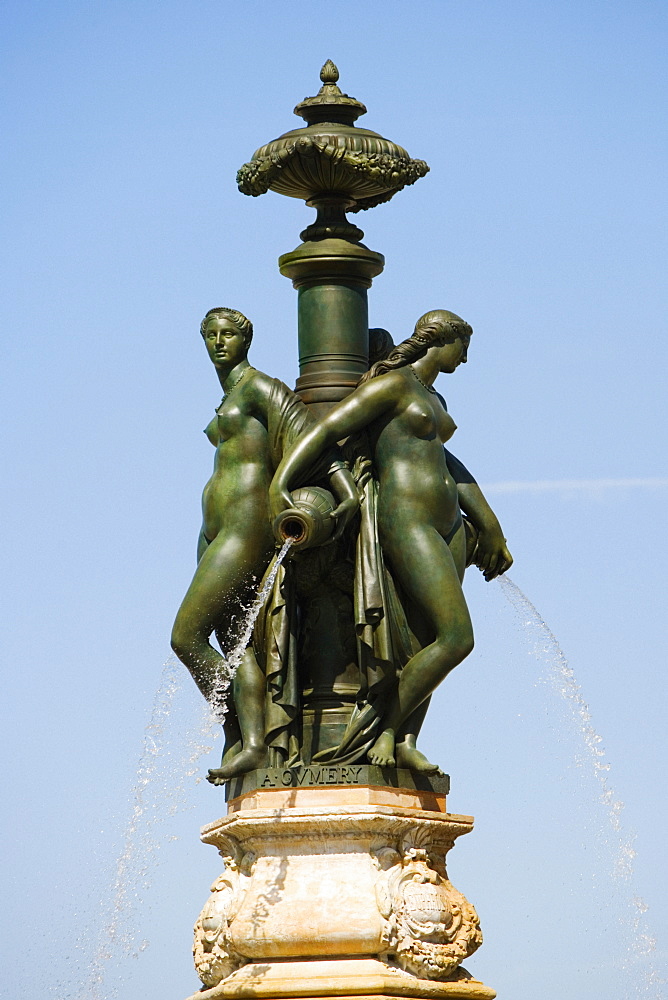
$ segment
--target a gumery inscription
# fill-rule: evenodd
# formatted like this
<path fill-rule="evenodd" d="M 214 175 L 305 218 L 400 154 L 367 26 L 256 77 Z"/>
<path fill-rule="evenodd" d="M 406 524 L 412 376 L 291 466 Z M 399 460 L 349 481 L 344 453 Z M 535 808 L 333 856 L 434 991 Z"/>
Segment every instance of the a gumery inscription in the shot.
<path fill-rule="evenodd" d="M 294 787 L 320 785 L 351 785 L 364 783 L 362 772 L 368 769 L 363 766 L 341 766 L 308 766 L 301 768 L 269 769 L 260 771 L 258 775 L 259 781 L 258 788 Z"/>

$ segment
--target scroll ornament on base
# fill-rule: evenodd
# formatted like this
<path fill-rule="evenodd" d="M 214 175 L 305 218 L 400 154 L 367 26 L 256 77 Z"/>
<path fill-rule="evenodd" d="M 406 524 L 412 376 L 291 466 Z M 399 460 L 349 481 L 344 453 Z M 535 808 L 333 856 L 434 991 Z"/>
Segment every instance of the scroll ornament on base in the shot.
<path fill-rule="evenodd" d="M 207 987 L 215 986 L 249 961 L 236 952 L 230 944 L 229 927 L 246 895 L 246 885 L 250 880 L 250 870 L 254 857 L 249 852 L 239 864 L 234 856 L 225 856 L 225 871 L 215 881 L 211 887 L 211 894 L 195 924 L 193 954 L 195 967 L 201 981 Z"/>
<path fill-rule="evenodd" d="M 440 874 L 425 848 L 404 845 L 403 855 L 390 847 L 374 852 L 381 871 L 376 886 L 376 896 L 380 912 L 385 922 L 383 937 L 384 949 L 383 958 L 422 979 L 443 981 L 454 977 L 461 962 L 470 956 L 483 942 L 476 910 L 448 880 L 444 868 Z"/>

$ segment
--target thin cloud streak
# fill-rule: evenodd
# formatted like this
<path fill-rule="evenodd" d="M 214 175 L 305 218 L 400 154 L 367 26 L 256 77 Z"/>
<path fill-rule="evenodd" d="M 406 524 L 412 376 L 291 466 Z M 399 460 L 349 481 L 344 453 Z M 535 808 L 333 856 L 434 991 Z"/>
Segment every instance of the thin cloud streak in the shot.
<path fill-rule="evenodd" d="M 514 481 L 492 483 L 485 485 L 484 489 L 486 493 L 492 494 L 534 492 L 577 491 L 582 492 L 595 492 L 608 489 L 633 488 L 663 488 L 668 487 L 668 478 L 656 478 L 647 478 L 558 480 Z"/>

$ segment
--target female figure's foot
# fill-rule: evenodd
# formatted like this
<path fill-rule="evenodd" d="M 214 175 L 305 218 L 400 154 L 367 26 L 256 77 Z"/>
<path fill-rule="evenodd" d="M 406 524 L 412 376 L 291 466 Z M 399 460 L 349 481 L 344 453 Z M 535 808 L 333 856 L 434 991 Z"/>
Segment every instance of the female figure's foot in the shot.
<path fill-rule="evenodd" d="M 379 737 L 368 752 L 367 756 L 370 763 L 377 766 L 384 767 L 395 767 L 395 759 L 394 755 L 395 747 L 395 739 L 393 730 L 385 730 Z"/>
<path fill-rule="evenodd" d="M 404 741 L 396 745 L 396 759 L 398 768 L 406 768 L 419 773 L 427 775 L 443 774 L 438 765 L 431 763 L 410 741 Z"/>
<path fill-rule="evenodd" d="M 266 756 L 266 746 L 250 746 L 222 764 L 220 768 L 208 770 L 207 780 L 214 785 L 221 785 L 233 778 L 247 773 L 264 765 Z"/>
<path fill-rule="evenodd" d="M 239 738 L 235 743 L 224 749 L 224 750 L 221 762 L 221 767 L 225 766 L 232 759 L 238 755 L 242 750 L 243 747 L 242 742 Z"/>

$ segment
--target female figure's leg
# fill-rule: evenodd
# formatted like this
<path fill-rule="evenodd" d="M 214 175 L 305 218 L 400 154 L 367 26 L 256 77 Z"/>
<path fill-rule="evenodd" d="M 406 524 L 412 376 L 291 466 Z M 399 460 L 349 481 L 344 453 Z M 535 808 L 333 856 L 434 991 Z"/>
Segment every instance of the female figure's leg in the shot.
<path fill-rule="evenodd" d="M 197 563 L 199 564 L 204 553 L 207 549 L 210 544 L 210 541 L 205 534 L 203 527 L 199 534 L 197 546 Z"/>
<path fill-rule="evenodd" d="M 224 756 L 219 768 L 209 769 L 207 778 L 213 785 L 221 785 L 231 778 L 245 773 L 263 765 L 266 761 L 267 749 L 264 738 L 264 705 L 266 682 L 265 676 L 258 664 L 253 649 L 249 646 L 244 653 L 235 675 L 232 686 L 233 696 L 241 737 L 241 745 L 236 753 Z"/>
<path fill-rule="evenodd" d="M 440 766 L 430 762 L 422 752 L 417 749 L 416 743 L 431 700 L 430 696 L 405 720 L 396 736 L 396 762 L 398 767 L 403 767 L 427 774 L 435 774 L 440 772 Z M 409 626 L 418 640 L 422 648 L 434 641 L 434 630 L 420 609 L 410 601 L 406 609 Z M 459 522 L 455 529 L 446 539 L 454 560 L 460 581 L 463 582 L 466 563 L 466 536 L 463 522 Z"/>
<path fill-rule="evenodd" d="M 234 756 L 242 750 L 242 738 L 237 715 L 231 692 L 228 692 L 225 708 L 223 724 L 224 738 L 223 761 Z M 199 534 L 197 546 L 197 564 L 201 561 L 202 557 L 211 543 L 209 539 L 204 532 L 204 527 L 202 527 Z M 225 629 L 219 632 L 217 628 L 216 637 L 222 649 L 228 648 L 229 635 Z"/>
<path fill-rule="evenodd" d="M 260 530 L 250 534 L 238 535 L 222 532 L 210 543 L 202 554 L 194 576 L 177 614 L 172 633 L 172 649 L 189 670 L 202 694 L 211 704 L 215 705 L 225 661 L 209 640 L 213 630 L 219 628 L 229 635 L 232 646 L 235 626 L 241 624 L 242 613 L 252 599 L 257 583 L 257 574 L 261 575 L 270 560 L 274 540 L 263 537 L 264 533 Z M 247 673 L 251 676 L 251 690 L 257 690 L 257 663 L 251 664 L 246 653 L 243 662 L 248 662 L 248 670 L 241 670 L 240 684 Z M 237 708 L 244 698 L 235 700 Z"/>
<path fill-rule="evenodd" d="M 399 741 L 401 762 L 406 766 L 417 766 L 422 769 L 420 757 L 433 770 L 432 765 L 415 750 L 415 738 L 424 716 L 421 706 L 447 674 L 469 654 L 473 647 L 473 631 L 461 584 L 464 568 L 464 533 L 459 523 L 448 542 L 432 525 L 407 522 L 398 530 L 395 522 L 392 537 L 382 538 L 384 553 L 395 576 L 423 622 L 418 639 L 426 643 L 402 670 L 396 692 L 389 704 L 381 723 L 382 731 L 368 755 L 371 763 L 383 766 L 395 766 L 395 744 Z"/>

